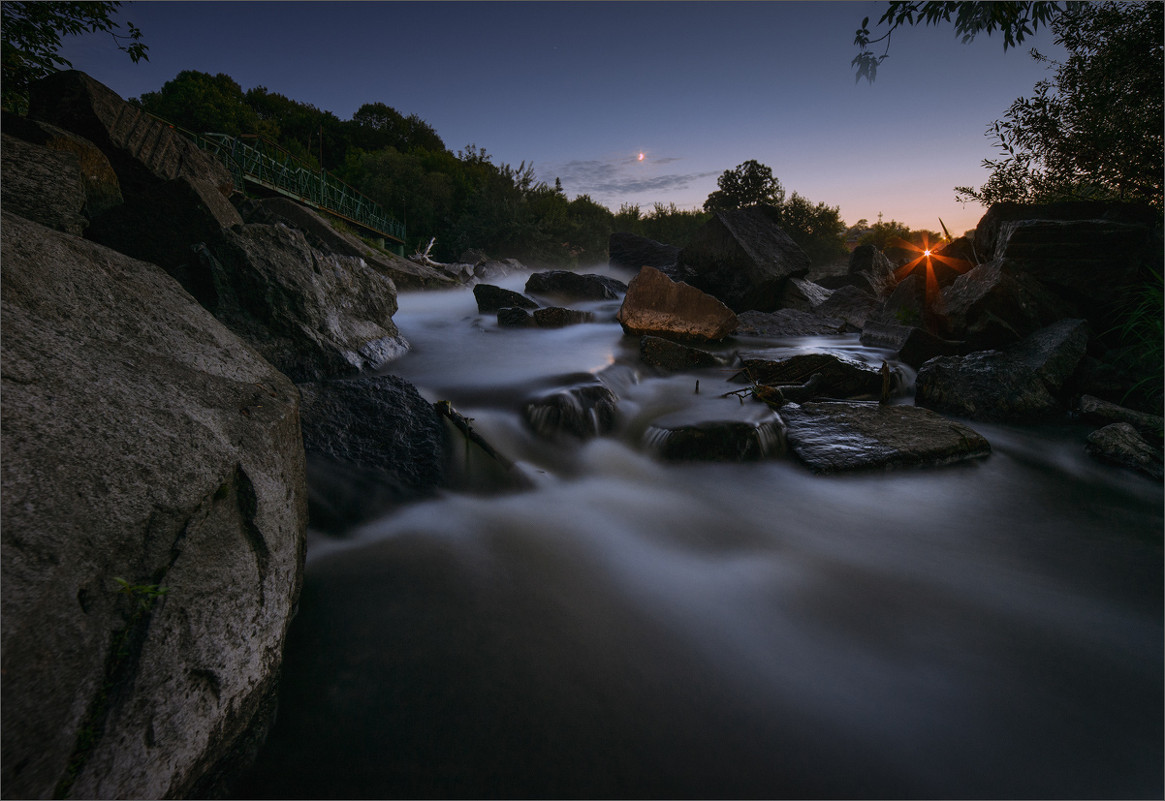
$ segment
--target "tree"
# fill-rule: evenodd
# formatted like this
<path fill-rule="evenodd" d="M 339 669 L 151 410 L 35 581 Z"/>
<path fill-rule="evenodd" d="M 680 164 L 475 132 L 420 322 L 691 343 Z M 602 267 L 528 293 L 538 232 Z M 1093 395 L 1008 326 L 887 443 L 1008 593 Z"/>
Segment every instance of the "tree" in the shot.
<path fill-rule="evenodd" d="M 719 189 L 710 194 L 704 204 L 704 210 L 711 212 L 747 207 L 759 204 L 779 206 L 783 203 L 785 194 L 782 186 L 773 175 L 771 168 L 754 160 L 750 160 L 738 165 L 734 170 L 726 170 L 718 180 Z"/>
<path fill-rule="evenodd" d="M 1145 202 L 1161 210 L 1165 115 L 1161 79 L 1165 66 L 1162 43 L 1165 4 L 1151 3 L 1092 3 L 1057 18 L 1052 25 L 1058 43 L 1069 52 L 1065 62 L 1054 62 L 1033 51 L 1033 56 L 1055 69 L 1054 79 L 1037 83 L 1032 97 L 1017 99 L 1003 118 L 987 129 L 1004 157 L 983 162 L 992 174 L 982 188 L 956 187 L 960 200 L 975 200 L 985 205 L 1000 201 L 1041 202 L 1062 199 L 1110 199 Z"/>
<path fill-rule="evenodd" d="M 248 104 L 240 85 L 224 72 L 216 75 L 186 69 L 164 84 L 159 91 L 144 93 L 137 101 L 145 110 L 179 126 L 197 133 L 208 132 L 220 132 L 234 135 L 258 133 L 261 119 Z"/>
<path fill-rule="evenodd" d="M 779 207 L 779 225 L 809 256 L 812 264 L 819 265 L 829 264 L 847 255 L 844 238 L 847 229 L 840 217 L 839 206 L 830 207 L 823 202 L 814 204 L 795 191 L 790 198 Z"/>
<path fill-rule="evenodd" d="M 121 2 L 51 2 L 7 0 L 0 7 L 0 32 L 2 36 L 0 59 L 0 100 L 5 109 L 22 112 L 27 108 L 28 87 L 34 81 L 64 67 L 71 67 L 71 63 L 58 54 L 61 37 L 89 32 L 106 32 L 111 35 L 118 49 L 128 54 L 132 61 L 148 60 L 148 47 L 141 41 L 142 33 L 133 23 L 127 22 L 128 33 L 123 35 L 116 32 L 121 26 L 110 18 L 120 6 Z"/>
<path fill-rule="evenodd" d="M 1039 0 L 1019 2 L 945 2 L 941 0 L 892 0 L 876 25 L 889 24 L 886 32 L 876 39 L 870 39 L 869 16 L 863 20 L 855 35 L 855 43 L 861 50 L 851 63 L 856 69 L 855 82 L 864 77 L 872 83 L 875 78 L 877 67 L 888 57 L 891 34 L 903 25 L 951 23 L 953 14 L 956 33 L 961 35 L 963 43 L 971 42 L 977 34 L 985 32 L 990 35 L 997 30 L 1003 33 L 1005 50 L 1022 42 L 1042 25 L 1047 25 L 1064 13 L 1071 13 L 1085 4 L 1081 2 L 1048 2 Z M 875 55 L 868 46 L 886 41 L 886 48 L 882 55 Z"/>

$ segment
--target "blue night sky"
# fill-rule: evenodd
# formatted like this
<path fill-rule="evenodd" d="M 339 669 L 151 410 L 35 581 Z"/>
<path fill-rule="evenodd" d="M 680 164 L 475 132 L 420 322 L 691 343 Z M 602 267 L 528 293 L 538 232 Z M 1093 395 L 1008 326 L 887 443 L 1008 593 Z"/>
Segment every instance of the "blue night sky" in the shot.
<path fill-rule="evenodd" d="M 127 99 L 157 89 L 183 69 L 230 74 L 245 90 L 259 85 L 349 119 L 362 103 L 379 101 L 428 121 L 455 153 L 471 143 L 485 149 L 497 163 L 533 162 L 538 178 L 552 184 L 559 177 L 569 198 L 585 193 L 613 210 L 630 202 L 648 210 L 656 201 L 699 208 L 722 172 L 752 158 L 770 166 L 787 191 L 837 206 L 847 224 L 883 217 L 937 231 L 940 216 L 954 235 L 975 226 L 984 209 L 954 201 L 954 185 L 981 185 L 988 176 L 980 162 L 997 155 L 984 132 L 1012 103 L 1051 73 L 1028 55 L 1032 45 L 1048 56 L 1059 53 L 1046 30 L 1006 53 L 998 35 L 962 45 L 951 26 L 897 31 L 875 84 L 855 83 L 853 34 L 865 15 L 874 23 L 886 7 L 880 2 L 151 2 L 124 4 L 117 18 L 142 28 L 151 61 L 135 65 L 102 34 L 67 39 L 61 54 Z"/>

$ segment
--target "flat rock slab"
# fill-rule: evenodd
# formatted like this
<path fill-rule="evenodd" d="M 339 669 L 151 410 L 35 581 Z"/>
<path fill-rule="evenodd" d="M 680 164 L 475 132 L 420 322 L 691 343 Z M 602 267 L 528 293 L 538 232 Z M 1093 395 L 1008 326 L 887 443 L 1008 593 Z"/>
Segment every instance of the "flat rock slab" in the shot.
<path fill-rule="evenodd" d="M 789 448 L 814 472 L 825 473 L 869 469 L 940 465 L 989 455 L 991 449 L 986 439 L 970 428 L 926 409 L 912 406 L 891 406 L 872 403 L 822 402 L 799 405 L 789 404 L 779 411 L 786 425 Z"/>

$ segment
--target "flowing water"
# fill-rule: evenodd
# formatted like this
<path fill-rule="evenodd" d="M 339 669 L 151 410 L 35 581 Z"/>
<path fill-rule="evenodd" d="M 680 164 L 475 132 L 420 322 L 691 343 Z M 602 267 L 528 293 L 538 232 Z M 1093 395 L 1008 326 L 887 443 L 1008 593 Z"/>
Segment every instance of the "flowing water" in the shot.
<path fill-rule="evenodd" d="M 241 792 L 244 797 L 1155 797 L 1163 793 L 1162 485 L 1092 461 L 1082 449 L 1086 429 L 1075 425 L 1011 426 L 971 423 L 993 446 L 987 459 L 937 469 L 813 476 L 769 436 L 767 458 L 744 463 L 666 463 L 652 454 L 653 423 L 669 416 L 728 417 L 759 424 L 766 406 L 728 396 L 730 369 L 663 375 L 637 365 L 638 342 L 612 321 L 619 302 L 572 304 L 596 312 L 596 322 L 554 330 L 498 328 L 493 315 L 479 315 L 470 290 L 402 294 L 396 322 L 414 349 L 390 370 L 416 384 L 430 401 L 448 400 L 534 484 L 518 492 L 457 491 L 395 510 L 342 538 L 311 537 L 301 607 L 290 634 L 277 724 Z M 600 375 L 620 396 L 615 430 L 587 440 L 539 437 L 519 413 L 525 400 Z M 830 350 L 880 363 L 886 354 L 861 348 L 854 335 L 748 343 L 771 352 Z M 902 402 L 908 402 L 912 373 L 902 369 Z M 525 275 L 498 282 L 521 290 Z"/>

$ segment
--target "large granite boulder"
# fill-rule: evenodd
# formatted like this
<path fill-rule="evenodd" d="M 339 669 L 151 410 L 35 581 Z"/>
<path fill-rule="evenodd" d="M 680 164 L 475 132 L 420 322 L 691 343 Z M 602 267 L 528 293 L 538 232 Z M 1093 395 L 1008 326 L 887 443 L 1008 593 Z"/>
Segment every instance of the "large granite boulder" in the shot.
<path fill-rule="evenodd" d="M 869 318 L 878 312 L 879 301 L 868 287 L 864 288 L 857 285 L 846 285 L 833 290 L 827 299 L 813 308 L 814 313 L 829 318 L 839 318 L 853 330 L 861 330 Z"/>
<path fill-rule="evenodd" d="M 524 286 L 527 293 L 569 300 L 591 301 L 612 300 L 619 298 L 627 289 L 627 285 L 617 279 L 597 274 L 583 274 L 565 270 L 553 270 L 532 273 Z"/>
<path fill-rule="evenodd" d="M 214 779 L 253 755 L 272 712 L 284 638 L 300 587 L 307 508 L 296 387 L 200 306 L 161 269 L 76 237 L 58 233 L 4 211 L 0 233 L 0 304 L 3 318 L 0 501 L 2 524 L 2 771 L 4 796 L 14 798 L 124 798 L 213 797 Z"/>
<path fill-rule="evenodd" d="M 610 235 L 608 247 L 609 261 L 610 266 L 638 271 L 642 266 L 651 266 L 674 278 L 680 248 L 676 246 L 660 243 L 645 237 L 625 232 L 615 232 Z"/>
<path fill-rule="evenodd" d="M 1001 256 L 1000 237 L 1005 224 L 1016 221 L 1040 220 L 1047 221 L 1090 221 L 1103 220 L 1120 223 L 1148 226 L 1154 226 L 1157 216 L 1152 207 L 1136 204 L 1115 203 L 1104 201 L 1067 201 L 1045 204 L 1024 204 L 1009 202 L 993 204 L 979 221 L 976 227 L 973 242 L 973 250 L 981 263 Z"/>
<path fill-rule="evenodd" d="M 680 274 L 687 283 L 719 299 L 735 312 L 751 310 L 772 311 L 779 307 L 782 292 L 789 278 L 806 276 L 810 268 L 809 257 L 778 225 L 776 211 L 768 206 L 755 206 L 750 208 L 718 212 L 679 253 Z"/>
<path fill-rule="evenodd" d="M 696 340 L 721 340 L 735 331 L 737 324 L 736 315 L 721 301 L 683 282 L 675 282 L 656 269 L 644 266 L 630 283 L 617 317 L 625 333 L 639 336 L 650 334 Z"/>
<path fill-rule="evenodd" d="M 1061 391 L 1074 372 L 1085 352 L 1089 338 L 1089 327 L 1084 320 L 1067 319 L 1049 326 L 1002 350 L 979 351 L 962 356 L 937 357 L 925 363 L 919 370 L 916 380 L 916 401 L 919 405 L 972 419 L 989 420 L 1021 420 L 1050 415 L 1065 410 Z"/>
<path fill-rule="evenodd" d="M 402 258 L 383 250 L 375 249 L 353 234 L 338 229 L 317 212 L 289 198 L 275 197 L 253 201 L 247 200 L 239 205 L 245 222 L 256 222 L 270 224 L 283 223 L 301 230 L 311 245 L 322 252 L 363 259 L 374 269 L 390 277 L 400 289 L 455 287 L 457 282 L 442 272 L 431 267 Z"/>
<path fill-rule="evenodd" d="M 779 412 L 787 427 L 789 449 L 814 472 L 825 473 L 858 470 L 933 466 L 986 456 L 991 452 L 987 440 L 967 426 L 925 409 L 912 406 L 869 403 L 824 402 L 786 405 Z"/>
<path fill-rule="evenodd" d="M 82 235 L 89 222 L 84 213 L 86 197 L 79 165 L 75 154 L 51 149 L 23 141 L 5 133 L 0 135 L 0 169 L 3 175 L 3 202 L 6 210 L 56 230 L 75 235 Z"/>
<path fill-rule="evenodd" d="M 310 246 L 301 231 L 278 225 L 248 224 L 226 231 L 217 239 L 199 248 L 199 255 L 214 283 L 215 297 L 210 306 L 216 315 L 284 373 L 299 382 L 351 375 L 380 368 L 409 349 L 391 319 L 397 309 L 396 290 L 391 279 L 369 267 L 363 259 L 323 253 Z"/>
<path fill-rule="evenodd" d="M 189 246 L 215 237 L 223 230 L 243 222 L 228 198 L 232 190 L 232 178 L 224 164 L 161 121 L 125 101 L 107 87 L 82 72 L 67 70 L 48 76 L 31 86 L 29 117 L 62 127 L 92 142 L 105 153 L 115 170 L 125 202 L 93 217 L 87 236 L 120 252 L 157 264 L 172 274 L 201 302 L 213 288 L 209 278 L 193 258 Z"/>

